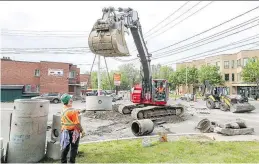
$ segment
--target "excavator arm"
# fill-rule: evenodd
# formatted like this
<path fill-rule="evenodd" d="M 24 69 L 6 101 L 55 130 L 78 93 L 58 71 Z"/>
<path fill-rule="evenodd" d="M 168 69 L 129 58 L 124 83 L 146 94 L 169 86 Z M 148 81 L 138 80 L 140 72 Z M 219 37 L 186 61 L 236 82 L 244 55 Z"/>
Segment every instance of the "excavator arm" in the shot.
<path fill-rule="evenodd" d="M 142 96 L 147 93 L 152 93 L 152 80 L 150 68 L 150 61 L 151 54 L 149 54 L 143 36 L 141 25 L 139 20 L 138 13 L 130 8 L 119 8 L 116 10 L 112 7 L 102 9 L 103 13 L 102 19 L 100 19 L 95 23 L 88 40 L 89 45 L 90 49 L 93 53 L 107 57 L 118 57 L 129 56 L 129 52 L 125 40 L 125 30 L 130 29 L 135 44 L 138 52 L 138 56 L 142 65 L 143 70 L 142 91 Z"/>

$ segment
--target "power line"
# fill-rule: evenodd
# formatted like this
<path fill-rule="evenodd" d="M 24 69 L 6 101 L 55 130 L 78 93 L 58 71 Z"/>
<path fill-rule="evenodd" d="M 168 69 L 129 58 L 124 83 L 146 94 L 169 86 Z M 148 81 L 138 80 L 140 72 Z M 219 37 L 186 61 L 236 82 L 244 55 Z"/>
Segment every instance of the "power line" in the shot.
<path fill-rule="evenodd" d="M 203 1 L 200 1 L 186 11 L 171 21 L 166 24 L 162 27 L 150 34 L 145 37 L 147 38 L 153 34 L 157 32 L 161 29 L 167 26 L 173 22 L 181 17 L 185 14 L 187 13 L 194 8 Z"/>
<path fill-rule="evenodd" d="M 192 14 L 180 21 L 175 24 L 162 32 L 154 36 L 153 36 L 146 41 L 153 39 L 151 38 L 154 38 L 160 35 L 173 28 L 178 25 L 192 16 L 193 16 L 205 8 L 212 3 L 214 2 L 212 0 L 211 2 L 201 8 Z"/>
<path fill-rule="evenodd" d="M 178 48 L 183 48 L 187 46 L 187 47 L 192 45 L 195 44 L 206 41 L 207 40 L 211 39 L 216 37 L 227 33 L 228 32 L 232 31 L 248 24 L 258 21 L 259 16 L 256 17 L 247 21 L 243 22 L 242 23 L 231 27 L 227 29 L 223 30 L 219 32 L 209 36 L 196 41 L 180 47 L 173 49 L 173 51 L 171 50 L 166 51 L 158 54 L 156 55 L 160 55 L 165 53 L 172 52 L 175 50 L 180 49 Z"/>
<path fill-rule="evenodd" d="M 215 51 L 216 50 L 217 50 L 231 46 L 242 43 L 243 42 L 247 42 L 247 41 L 256 39 L 257 38 L 250 39 L 248 39 L 252 37 L 248 37 L 248 38 L 243 39 L 236 42 L 233 42 L 224 46 L 216 47 L 218 48 L 213 49 L 203 52 L 199 53 L 183 58 L 174 60 L 173 62 L 171 61 L 167 63 L 163 63 L 165 64 L 169 64 L 172 63 L 176 61 L 183 60 L 194 57 L 199 58 L 208 56 L 213 54 L 215 53 L 204 55 L 202 54 L 204 54 Z M 241 47 L 245 47 L 244 46 L 257 43 L 259 41 L 255 41 L 255 42 L 250 43 L 239 46 L 232 48 L 227 49 L 222 51 L 216 52 L 217 53 L 223 52 L 229 50 Z M 259 36 L 257 35 L 259 34 L 255 35 L 255 36 Z M 198 55 L 202 55 L 203 56 L 201 56 Z M 198 57 L 196 56 L 200 56 L 199 57 Z M 192 58 L 191 60 L 193 60 Z"/>
<path fill-rule="evenodd" d="M 71 36 L 67 35 L 32 35 L 16 34 L 1 34 L 1 36 L 12 37 L 46 37 L 44 38 L 50 37 L 54 37 L 69 38 L 86 38 L 89 36 L 87 35 L 69 35 Z"/>
<path fill-rule="evenodd" d="M 231 48 L 224 50 L 209 54 L 199 57 L 199 58 L 204 57 L 213 57 L 211 55 L 217 54 L 223 52 L 234 49 L 242 47 L 253 44 L 258 43 L 259 43 L 259 40 L 254 42 L 249 43 L 239 46 L 232 48 Z M 188 60 L 192 60 L 194 59 L 190 59 Z"/>
<path fill-rule="evenodd" d="M 0 29 L 3 31 L 9 31 L 22 32 L 26 32 L 37 33 L 41 33 L 56 32 L 54 33 L 59 32 L 73 32 L 71 33 L 75 32 L 76 34 L 76 32 L 81 33 L 79 32 L 83 33 L 91 32 L 89 31 L 74 31 L 72 30 L 68 31 L 54 30 L 19 30 L 5 29 Z"/>
<path fill-rule="evenodd" d="M 255 27 L 259 25 L 259 24 L 257 24 L 252 26 L 251 26 L 242 30 L 232 33 L 226 36 L 224 36 L 220 38 L 210 41 L 206 43 L 204 43 L 200 45 L 198 45 L 194 47 L 186 49 L 182 48 L 183 50 L 179 52 L 174 53 L 170 53 L 172 52 L 182 50 L 178 48 L 177 48 L 174 50 L 168 52 L 163 55 L 158 56 L 155 58 L 152 59 L 157 59 L 170 56 L 172 55 L 179 54 L 179 53 L 187 51 L 195 48 L 200 47 L 207 44 L 223 39 L 228 37 L 239 33 Z"/>
<path fill-rule="evenodd" d="M 182 5 L 176 10 L 164 19 L 160 22 L 158 23 L 148 31 L 143 35 L 145 35 L 151 31 L 165 21 L 176 13 L 186 5 L 187 5 L 187 3 L 191 2 L 189 1 L 186 2 Z"/>
<path fill-rule="evenodd" d="M 190 37 L 175 43 L 170 45 L 156 50 L 151 52 L 152 53 L 154 53 L 160 51 L 164 49 L 166 49 L 173 46 L 177 45 L 183 42 L 191 39 L 195 37 L 200 36 L 200 35 L 210 31 L 225 24 L 230 22 L 249 13 L 259 8 L 259 6 L 256 7 L 241 14 L 235 17 L 221 23 L 206 30 L 194 35 Z"/>
<path fill-rule="evenodd" d="M 50 47 L 45 47 L 43 48 L 2 48 L 0 49 L 14 50 L 31 50 L 46 49 L 89 49 L 89 47 L 54 47 L 56 48 Z"/>

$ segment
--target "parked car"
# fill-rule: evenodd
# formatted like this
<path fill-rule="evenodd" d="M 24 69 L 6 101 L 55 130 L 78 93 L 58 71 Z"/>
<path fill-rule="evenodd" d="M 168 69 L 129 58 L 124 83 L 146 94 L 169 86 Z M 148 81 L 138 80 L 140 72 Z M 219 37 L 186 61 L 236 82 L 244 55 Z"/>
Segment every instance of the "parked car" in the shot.
<path fill-rule="evenodd" d="M 107 96 L 111 96 L 112 98 L 113 103 L 114 102 L 118 100 L 122 100 L 124 98 L 121 96 L 117 95 L 114 93 L 111 94 Z"/>
<path fill-rule="evenodd" d="M 30 98 L 33 99 L 41 99 L 50 100 L 50 102 L 52 102 L 56 104 L 61 102 L 61 94 L 59 93 L 46 93 L 48 94 L 43 94 L 39 96 Z"/>

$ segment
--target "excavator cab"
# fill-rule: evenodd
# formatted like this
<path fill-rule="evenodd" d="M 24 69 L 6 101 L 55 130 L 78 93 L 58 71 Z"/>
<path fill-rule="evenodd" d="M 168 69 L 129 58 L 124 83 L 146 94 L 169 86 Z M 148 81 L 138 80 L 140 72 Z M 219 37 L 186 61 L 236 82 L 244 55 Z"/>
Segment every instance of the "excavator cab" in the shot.
<path fill-rule="evenodd" d="M 125 27 L 123 17 L 119 17 L 115 12 L 115 8 L 104 8 L 103 11 L 103 16 L 102 18 L 97 20 L 94 25 L 90 33 L 88 40 L 89 47 L 91 51 L 95 54 L 106 57 L 122 57 L 129 56 L 129 52 L 125 39 L 125 32 L 127 32 L 127 28 Z"/>
<path fill-rule="evenodd" d="M 166 80 L 153 80 L 153 85 L 154 91 L 153 89 L 154 96 L 154 100 L 157 101 L 161 101 L 166 102 L 167 99 L 168 85 Z"/>

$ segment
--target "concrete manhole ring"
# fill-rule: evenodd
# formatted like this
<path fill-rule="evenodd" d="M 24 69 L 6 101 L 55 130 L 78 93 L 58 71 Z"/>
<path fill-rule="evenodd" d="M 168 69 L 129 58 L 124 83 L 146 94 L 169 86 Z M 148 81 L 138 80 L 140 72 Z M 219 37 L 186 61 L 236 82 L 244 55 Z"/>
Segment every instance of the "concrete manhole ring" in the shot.
<path fill-rule="evenodd" d="M 100 104 L 103 102 L 100 100 L 97 102 Z"/>

